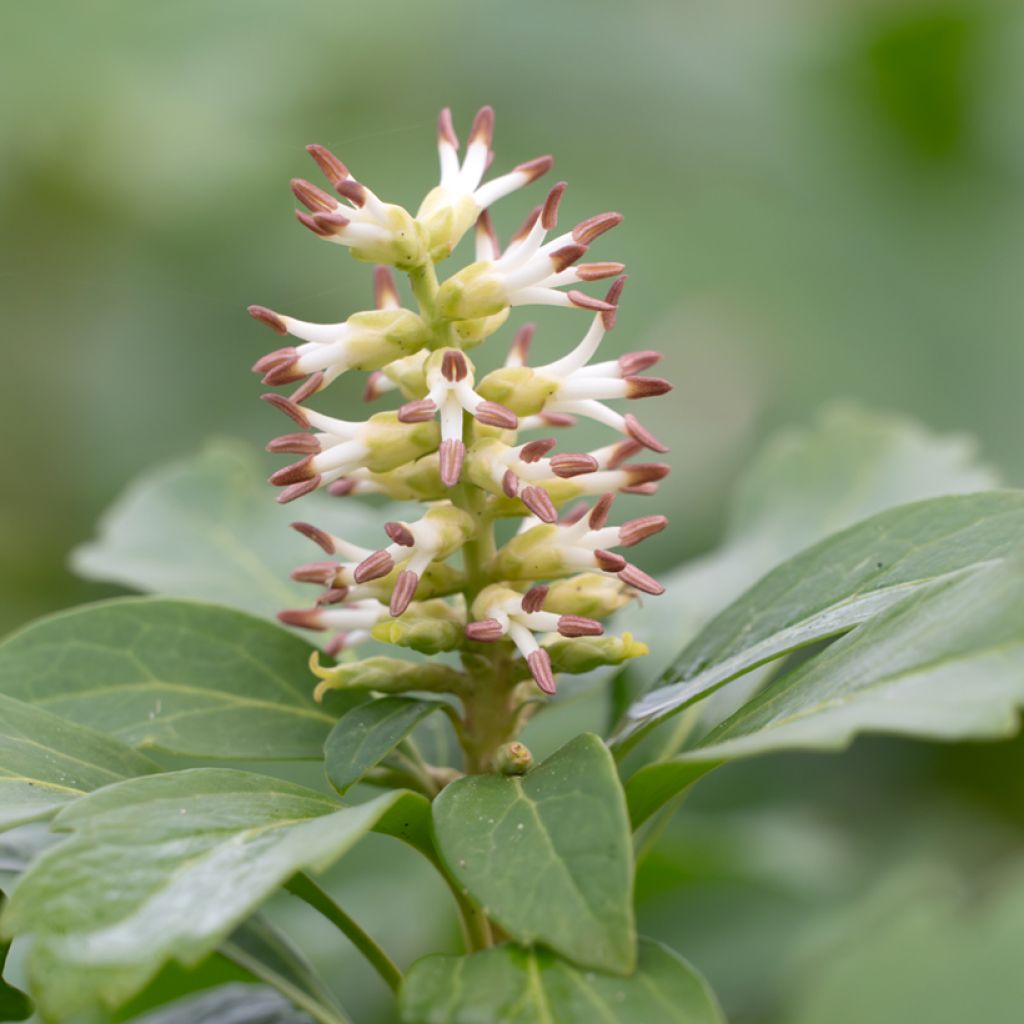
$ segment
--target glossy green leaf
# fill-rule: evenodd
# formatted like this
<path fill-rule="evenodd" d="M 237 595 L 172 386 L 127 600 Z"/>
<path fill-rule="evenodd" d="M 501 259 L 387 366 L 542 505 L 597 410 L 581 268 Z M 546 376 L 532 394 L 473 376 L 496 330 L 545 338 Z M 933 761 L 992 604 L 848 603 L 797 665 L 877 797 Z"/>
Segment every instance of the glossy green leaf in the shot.
<path fill-rule="evenodd" d="M 769 570 L 819 540 L 889 508 L 927 498 L 985 490 L 1000 486 L 994 470 L 978 463 L 973 443 L 963 437 L 937 436 L 905 417 L 873 412 L 845 403 L 826 408 L 808 428 L 783 430 L 770 439 L 741 478 L 735 490 L 722 543 L 715 551 L 658 577 L 668 590 L 662 598 L 625 608 L 616 618 L 616 625 L 631 630 L 652 649 L 647 657 L 630 662 L 626 673 L 633 698 L 652 686 L 702 626 Z"/>
<path fill-rule="evenodd" d="M 168 599 L 126 598 L 89 605 L 37 621 L 0 643 L 0 691 L 74 721 L 111 734 L 131 745 L 197 757 L 247 759 L 320 758 L 324 740 L 349 697 L 330 696 L 324 707 L 312 699 L 313 679 L 308 671 L 309 645 L 283 629 L 248 614 L 213 605 Z"/>
<path fill-rule="evenodd" d="M 277 505 L 266 479 L 269 468 L 250 444 L 220 440 L 209 443 L 200 453 L 156 467 L 135 481 L 102 519 L 98 539 L 77 549 L 71 558 L 74 569 L 87 578 L 122 584 L 141 591 L 219 603 L 271 618 L 283 607 L 300 607 L 310 603 L 309 587 L 290 580 L 289 573 L 297 565 L 324 557 L 317 547 L 288 528 L 290 522 L 300 517 L 324 526 L 354 542 L 379 547 L 382 522 L 397 516 L 356 501 L 343 501 L 320 492 L 306 497 L 298 517 L 294 506 Z"/>
<path fill-rule="evenodd" d="M 510 945 L 467 956 L 431 956 L 417 962 L 408 974 L 399 1000 L 403 1024 L 563 1024 L 724 1024 L 724 1019 L 710 988 L 690 964 L 669 949 L 651 940 L 640 940 L 636 973 L 627 977 L 583 971 L 544 951 L 529 951 Z"/>
<path fill-rule="evenodd" d="M 633 704 L 619 741 L 683 709 L 734 678 L 798 648 L 848 632 L 911 597 L 941 585 L 946 580 L 1012 554 L 1024 536 L 1024 492 L 1003 491 L 932 499 L 891 509 L 824 540 L 771 572 L 717 617 L 688 646 L 664 678 L 667 684 Z"/>
<path fill-rule="evenodd" d="M 627 974 L 635 962 L 635 930 L 632 906 L 632 848 L 624 799 L 612 757 L 598 736 L 581 734 L 524 777 L 473 776 L 451 783 L 434 802 L 434 825 L 439 852 L 450 873 L 508 934 L 525 945 L 541 943 L 581 965 Z"/>
<path fill-rule="evenodd" d="M 363 776 L 365 772 L 385 757 L 427 716 L 438 709 L 438 703 L 395 697 L 382 697 L 359 705 L 343 715 L 330 733 L 324 748 L 326 773 L 330 782 L 339 793 L 343 793 Z"/>
<path fill-rule="evenodd" d="M 287 1002 L 280 994 L 269 987 L 235 983 L 183 998 L 132 1020 L 131 1024 L 312 1024 L 311 1018 Z"/>
<path fill-rule="evenodd" d="M 59 1020 L 95 1004 L 120 1005 L 144 987 L 164 963 L 173 959 L 190 966 L 202 960 L 269 896 L 299 869 L 325 870 L 390 813 L 396 822 L 409 795 L 394 791 L 365 804 L 344 808 L 335 798 L 270 777 L 225 769 L 197 769 L 151 776 L 111 786 L 69 806 L 56 818 L 56 827 L 73 831 L 72 837 L 45 853 L 17 883 L 1 923 L 4 934 L 35 933 L 28 967 L 33 989 L 46 1014 Z"/>
<path fill-rule="evenodd" d="M 115 782 L 156 771 L 153 762 L 116 740 L 62 719 L 46 711 L 0 693 L 0 829 L 47 817 L 84 794 Z"/>

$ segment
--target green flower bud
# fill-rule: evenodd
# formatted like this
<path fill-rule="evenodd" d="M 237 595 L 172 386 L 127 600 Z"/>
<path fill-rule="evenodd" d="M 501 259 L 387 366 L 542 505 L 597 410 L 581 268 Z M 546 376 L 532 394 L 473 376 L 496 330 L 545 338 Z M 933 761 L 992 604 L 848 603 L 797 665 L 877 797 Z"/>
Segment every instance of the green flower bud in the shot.
<path fill-rule="evenodd" d="M 483 378 L 477 387 L 477 392 L 487 400 L 497 402 L 507 407 L 521 417 L 539 413 L 558 388 L 560 381 L 541 376 L 528 366 L 502 368 L 494 371 Z"/>
<path fill-rule="evenodd" d="M 456 670 L 436 662 L 416 662 L 395 658 L 377 656 L 354 662 L 345 662 L 333 667 L 321 666 L 318 652 L 312 652 L 309 668 L 320 680 L 314 691 L 314 699 L 320 702 L 328 691 L 339 689 L 374 691 L 384 693 L 399 693 L 417 691 L 458 693 L 462 687 L 462 677 Z"/>
<path fill-rule="evenodd" d="M 505 775 L 512 776 L 524 775 L 533 766 L 533 757 L 528 748 L 522 742 L 514 741 L 504 745 L 497 750 L 494 759 L 494 764 L 497 770 Z"/>
<path fill-rule="evenodd" d="M 428 389 L 426 384 L 424 368 L 430 354 L 429 350 L 424 349 L 386 365 L 382 370 L 384 376 L 397 385 L 402 394 L 408 399 L 419 399 L 425 396 Z"/>
<path fill-rule="evenodd" d="M 384 473 L 375 473 L 370 475 L 371 482 L 379 487 L 392 499 L 398 501 L 428 501 L 439 500 L 446 497 L 449 489 L 441 482 L 439 474 L 439 456 L 434 452 Z"/>
<path fill-rule="evenodd" d="M 367 421 L 367 428 L 363 434 L 363 440 L 369 450 L 364 465 L 372 472 L 385 472 L 437 449 L 440 443 L 440 432 L 437 423 L 433 421 L 406 424 L 399 421 L 395 411 L 377 413 Z"/>
<path fill-rule="evenodd" d="M 437 186 L 426 195 L 417 212 L 417 221 L 424 235 L 430 258 L 436 262 L 447 258 L 464 235 L 475 224 L 480 210 L 469 193 L 453 201 L 450 190 Z"/>
<path fill-rule="evenodd" d="M 455 649 L 461 645 L 464 639 L 465 618 L 441 600 L 415 602 L 400 618 L 384 620 L 371 629 L 372 636 L 379 641 L 413 649 L 423 654 L 430 655 Z"/>
<path fill-rule="evenodd" d="M 509 306 L 508 293 L 500 278 L 491 273 L 493 264 L 485 261 L 471 264 L 455 274 L 442 284 L 437 295 L 437 312 L 440 317 L 448 320 L 461 321 L 493 316 L 506 310 Z"/>
<path fill-rule="evenodd" d="M 551 658 L 554 671 L 575 674 L 588 672 L 601 667 L 619 665 L 630 659 L 648 654 L 649 650 L 646 644 L 634 640 L 630 633 L 624 633 L 621 637 L 612 635 L 574 638 L 555 637 L 544 645 Z"/>
<path fill-rule="evenodd" d="M 388 233 L 378 242 L 350 246 L 351 256 L 363 262 L 391 265 L 403 270 L 409 270 L 422 265 L 428 258 L 427 232 L 403 207 L 393 204 L 384 204 L 381 227 Z"/>
<path fill-rule="evenodd" d="M 632 600 L 627 587 L 618 579 L 596 573 L 584 573 L 551 584 L 544 605 L 547 610 L 560 615 L 573 615 L 596 619 L 605 618 Z"/>
<path fill-rule="evenodd" d="M 544 524 L 530 529 L 513 537 L 500 549 L 493 563 L 493 574 L 507 580 L 532 580 L 557 578 L 573 570 L 566 562 L 566 550 L 553 542 L 558 535 L 558 526 L 554 524 Z"/>
<path fill-rule="evenodd" d="M 351 369 L 367 371 L 381 368 L 423 348 L 431 339 L 430 329 L 418 315 L 406 309 L 390 309 L 359 312 L 348 318 L 347 325 L 355 331 L 346 341 L 346 361 Z"/>
<path fill-rule="evenodd" d="M 500 329 L 508 318 L 511 309 L 507 307 L 500 312 L 492 316 L 466 320 L 459 320 L 452 323 L 453 328 L 464 349 L 470 349 L 478 345 Z"/>

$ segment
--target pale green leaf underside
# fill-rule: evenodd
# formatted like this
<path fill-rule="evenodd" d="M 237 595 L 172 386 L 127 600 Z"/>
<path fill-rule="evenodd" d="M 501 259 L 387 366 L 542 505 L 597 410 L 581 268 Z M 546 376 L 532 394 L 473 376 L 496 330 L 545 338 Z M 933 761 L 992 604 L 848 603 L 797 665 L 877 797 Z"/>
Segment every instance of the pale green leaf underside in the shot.
<path fill-rule="evenodd" d="M 540 943 L 582 965 L 622 973 L 631 970 L 635 954 L 635 930 L 632 906 L 632 847 L 622 791 L 611 756 L 599 737 L 583 733 L 521 779 L 492 775 L 467 777 L 448 786 L 434 802 L 434 825 L 439 851 L 449 871 L 508 934 L 525 945 Z"/>
<path fill-rule="evenodd" d="M 319 549 L 287 527 L 296 517 L 294 507 L 277 505 L 265 480 L 270 468 L 250 445 L 220 439 L 210 443 L 200 453 L 159 466 L 136 480 L 102 518 L 98 539 L 75 550 L 71 561 L 76 571 L 89 578 L 118 583 L 145 592 L 219 603 L 270 618 L 284 607 L 300 607 L 309 603 L 309 588 L 288 578 L 294 566 L 323 556 Z M 301 517 L 329 525 L 331 530 L 355 542 L 379 547 L 382 523 L 396 515 L 354 501 L 343 501 L 318 492 L 303 499 Z"/>
<path fill-rule="evenodd" d="M 651 940 L 640 940 L 637 973 L 624 977 L 580 970 L 544 951 L 528 951 L 509 945 L 468 956 L 430 956 L 416 963 L 407 975 L 400 999 L 402 1024 L 576 1024 L 724 1024 L 724 1019 L 705 981 L 680 956 Z"/>
<path fill-rule="evenodd" d="M 1024 533 L 1024 492 L 1004 491 L 930 499 L 886 511 L 821 542 L 771 572 L 711 622 L 684 651 L 666 677 L 670 684 L 652 692 L 630 709 L 628 725 L 621 734 L 622 738 L 686 707 L 733 678 L 800 647 L 846 632 L 925 590 L 942 585 L 942 581 L 1006 557 L 1020 547 Z"/>
<path fill-rule="evenodd" d="M 56 819 L 56 827 L 74 832 L 70 839 L 46 852 L 16 884 L 2 922 L 4 934 L 35 933 L 29 965 L 34 990 L 48 1015 L 63 1020 L 98 1003 L 116 1007 L 138 992 L 168 960 L 197 964 L 284 882 L 301 869 L 324 870 L 412 796 L 401 792 L 388 793 L 366 804 L 343 808 L 335 798 L 266 776 L 224 769 L 198 769 L 150 776 L 111 786 L 69 805 Z"/>
<path fill-rule="evenodd" d="M 278 992 L 264 986 L 235 983 L 181 999 L 132 1020 L 129 1024 L 312 1024 L 310 1017 L 293 1007 Z"/>
<path fill-rule="evenodd" d="M 332 785 L 339 793 L 343 793 L 389 753 L 425 718 L 439 708 L 439 703 L 396 697 L 382 697 L 357 706 L 344 714 L 338 721 L 328 738 L 324 749 L 326 774 Z"/>
<path fill-rule="evenodd" d="M 312 700 L 312 680 L 307 665 L 311 647 L 290 633 L 259 618 L 215 605 L 159 598 L 125 598 L 93 604 L 45 618 L 8 637 L 0 646 L 0 692 L 112 735 L 133 746 L 207 758 L 262 759 L 318 758 L 336 716 Z"/>
<path fill-rule="evenodd" d="M 149 759 L 117 741 L 0 693 L 0 830 L 46 817 L 84 794 L 113 783 L 155 771 L 157 767 Z"/>

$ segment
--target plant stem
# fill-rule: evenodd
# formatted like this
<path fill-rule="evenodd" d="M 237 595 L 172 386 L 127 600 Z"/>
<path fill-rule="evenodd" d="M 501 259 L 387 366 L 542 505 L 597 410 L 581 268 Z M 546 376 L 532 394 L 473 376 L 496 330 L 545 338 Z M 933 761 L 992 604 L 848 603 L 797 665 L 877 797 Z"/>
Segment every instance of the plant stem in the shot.
<path fill-rule="evenodd" d="M 495 944 L 490 922 L 482 909 L 471 902 L 459 888 L 457 882 L 452 882 L 450 886 L 452 892 L 459 907 L 460 915 L 467 952 L 473 952 L 489 948 Z"/>
<path fill-rule="evenodd" d="M 342 932 L 365 957 L 393 992 L 397 992 L 402 980 L 402 975 L 398 967 L 382 948 L 306 873 L 298 873 L 287 885 L 288 889 L 319 912 Z"/>
<path fill-rule="evenodd" d="M 423 264 L 408 271 L 408 275 L 413 294 L 419 307 L 422 318 L 429 324 L 433 322 L 436 316 L 436 297 L 438 289 L 438 281 L 434 264 L 430 259 Z"/>
<path fill-rule="evenodd" d="M 303 1011 L 318 1024 L 353 1024 L 350 1018 L 339 1008 L 325 1005 L 297 987 L 260 960 L 231 942 L 226 942 L 220 949 L 222 955 L 279 992 L 294 1006 Z"/>

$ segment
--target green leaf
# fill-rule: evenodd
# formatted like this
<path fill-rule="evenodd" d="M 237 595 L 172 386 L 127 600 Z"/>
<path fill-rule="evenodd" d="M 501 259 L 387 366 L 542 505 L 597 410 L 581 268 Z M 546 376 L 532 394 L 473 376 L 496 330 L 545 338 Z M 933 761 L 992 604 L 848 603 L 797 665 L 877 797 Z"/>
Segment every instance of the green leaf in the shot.
<path fill-rule="evenodd" d="M 115 782 L 156 771 L 156 764 L 115 740 L 0 693 L 0 830 L 49 816 L 84 794 Z"/>
<path fill-rule="evenodd" d="M 98 1003 L 114 1007 L 133 997 L 172 958 L 188 966 L 197 964 L 223 941 L 234 928 L 299 869 L 326 870 L 390 812 L 396 821 L 409 795 L 396 791 L 359 806 L 343 807 L 335 798 L 266 776 L 225 769 L 197 769 L 151 776 L 111 786 L 71 804 L 56 818 L 56 828 L 73 830 L 73 837 L 46 852 L 17 883 L 1 923 L 5 935 L 32 932 L 36 935 L 28 964 L 32 987 L 46 1014 L 61 1021 Z"/>
<path fill-rule="evenodd" d="M 612 758 L 600 738 L 590 734 L 581 734 L 524 777 L 472 776 L 451 783 L 434 802 L 434 825 L 439 852 L 450 873 L 508 934 L 525 945 L 541 943 L 581 965 L 626 974 L 634 967 L 636 938 L 632 906 L 632 848 L 624 799 Z"/>
<path fill-rule="evenodd" d="M 235 983 L 183 998 L 135 1019 L 130 1024 L 229 1024 L 312 1024 L 310 1017 L 293 1007 L 280 995 L 271 988 L 239 983 Z"/>
<path fill-rule="evenodd" d="M 339 720 L 327 739 L 324 751 L 327 777 L 337 791 L 343 793 L 363 776 L 365 772 L 385 757 L 425 718 L 440 707 L 438 703 L 395 697 L 383 697 L 362 704 L 345 713 Z"/>
<path fill-rule="evenodd" d="M 399 999 L 402 1024 L 481 1024 L 499 1021 L 506 1024 L 722 1024 L 725 1020 L 706 982 L 686 961 L 664 946 L 650 940 L 640 940 L 636 973 L 626 978 L 577 969 L 545 951 L 529 951 L 510 945 L 467 956 L 431 956 L 417 962 L 408 973 Z"/>
<path fill-rule="evenodd" d="M 285 630 L 257 618 L 219 606 L 167 599 L 125 598 L 93 604 L 45 618 L 12 635 L 0 645 L 0 691 L 71 720 L 114 735 L 130 745 L 194 757 L 248 759 L 320 758 L 324 741 L 337 716 L 312 700 L 313 680 L 306 666 L 312 647 Z M 354 698 L 333 696 L 327 706 L 336 709 Z"/>
<path fill-rule="evenodd" d="M 3 974 L 10 946 L 8 942 L 0 941 L 0 1022 L 15 1022 L 24 1020 L 31 1016 L 33 1012 L 32 1003 L 24 993 L 12 986 L 4 979 Z M 0 913 L 2 913 L 5 900 L 2 892 L 0 892 Z"/>
<path fill-rule="evenodd" d="M 87 578 L 122 584 L 137 590 L 219 603 L 271 618 L 279 609 L 310 604 L 310 589 L 289 579 L 294 566 L 323 557 L 318 548 L 288 528 L 296 517 L 294 508 L 277 505 L 266 479 L 268 469 L 250 444 L 220 440 L 209 443 L 199 454 L 158 466 L 135 481 L 102 518 L 98 539 L 77 549 L 72 556 L 73 569 Z M 301 516 L 355 542 L 379 547 L 383 521 L 401 517 L 382 509 L 317 493 L 304 498 Z"/>
<path fill-rule="evenodd" d="M 1000 485 L 994 470 L 977 462 L 973 443 L 962 437 L 937 436 L 905 417 L 872 412 L 845 403 L 827 407 L 808 428 L 784 430 L 770 439 L 741 478 L 734 493 L 724 537 L 719 549 L 658 578 L 668 589 L 664 596 L 641 607 L 632 604 L 616 616 L 617 627 L 631 630 L 652 648 L 649 656 L 630 662 L 626 673 L 633 696 L 652 685 L 668 667 L 680 649 L 713 616 L 773 567 L 819 540 L 889 508 L 926 498 L 987 490 Z"/>
<path fill-rule="evenodd" d="M 630 709 L 628 722 L 618 741 L 683 709 L 734 678 L 794 650 L 842 634 L 954 576 L 1007 556 L 1019 546 L 1024 535 L 1024 492 L 1003 491 L 931 499 L 891 509 L 824 540 L 772 571 L 717 617 L 686 648 L 664 678 L 667 685 L 647 695 Z"/>

